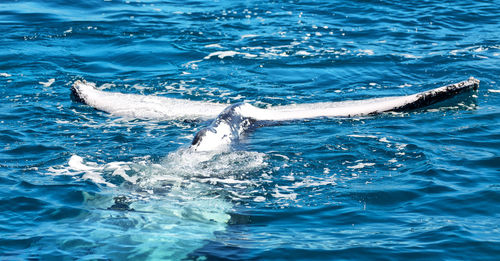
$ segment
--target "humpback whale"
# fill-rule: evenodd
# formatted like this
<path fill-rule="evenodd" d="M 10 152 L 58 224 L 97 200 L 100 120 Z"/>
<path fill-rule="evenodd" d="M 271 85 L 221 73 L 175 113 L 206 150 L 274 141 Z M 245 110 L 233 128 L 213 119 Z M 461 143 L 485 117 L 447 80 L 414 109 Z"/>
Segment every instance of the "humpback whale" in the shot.
<path fill-rule="evenodd" d="M 229 147 L 236 142 L 248 131 L 259 126 L 287 121 L 325 117 L 353 117 L 366 116 L 389 112 L 397 112 L 408 111 L 424 107 L 445 100 L 465 91 L 478 89 L 480 81 L 470 76 L 468 80 L 410 95 L 378 98 L 363 100 L 353 100 L 338 102 L 325 102 L 274 106 L 265 109 L 254 106 L 248 103 L 238 103 L 230 105 L 226 104 L 161 97 L 101 91 L 95 88 L 95 84 L 78 80 L 73 83 L 71 90 L 72 96 L 76 101 L 84 103 L 94 108 L 119 116 L 138 118 L 167 120 L 172 119 L 214 119 L 210 125 L 200 130 L 195 136 L 190 147 L 193 151 L 206 151 L 221 150 Z"/>

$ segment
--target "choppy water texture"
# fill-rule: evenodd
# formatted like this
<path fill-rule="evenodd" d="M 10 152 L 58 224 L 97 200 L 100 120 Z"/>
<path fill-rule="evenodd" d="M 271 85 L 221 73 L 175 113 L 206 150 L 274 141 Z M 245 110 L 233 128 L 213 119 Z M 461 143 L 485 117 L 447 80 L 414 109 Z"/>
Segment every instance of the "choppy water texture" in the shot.
<path fill-rule="evenodd" d="M 111 260 L 170 259 L 298 260 L 347 259 L 463 259 L 492 260 L 500 257 L 500 105 L 500 30 L 500 10 L 498 1 L 414 1 L 406 3 L 395 1 L 129 1 L 114 0 L 58 1 L 1 1 L 0 6 L 0 232 L 0 259 L 107 259 Z M 71 101 L 69 87 L 76 79 L 86 79 L 106 90 L 228 103 L 247 101 L 259 106 L 369 98 L 408 94 L 467 79 L 471 75 L 481 80 L 480 90 L 421 111 L 355 119 L 321 119 L 295 122 L 255 130 L 238 150 L 229 153 L 195 154 L 185 150 L 196 131 L 209 124 L 201 121 L 154 121 L 117 118 Z"/>

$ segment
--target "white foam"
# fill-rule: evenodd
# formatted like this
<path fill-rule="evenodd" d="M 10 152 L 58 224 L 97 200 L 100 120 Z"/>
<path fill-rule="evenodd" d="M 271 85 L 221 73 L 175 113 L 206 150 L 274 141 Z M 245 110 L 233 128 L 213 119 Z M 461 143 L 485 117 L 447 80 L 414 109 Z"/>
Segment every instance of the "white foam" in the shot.
<path fill-rule="evenodd" d="M 218 57 L 219 59 L 223 59 L 227 57 L 233 57 L 237 55 L 241 55 L 248 58 L 254 58 L 258 56 L 253 54 L 248 53 L 233 51 L 219 51 L 211 53 L 205 57 L 203 58 L 206 60 L 207 60 L 213 57 Z"/>
<path fill-rule="evenodd" d="M 370 56 L 374 55 L 374 51 L 370 49 L 359 49 L 358 51 L 358 55 L 366 55 Z"/>
<path fill-rule="evenodd" d="M 413 85 L 409 84 L 405 83 L 405 84 L 400 85 L 397 87 L 402 88 L 410 87 Z"/>
<path fill-rule="evenodd" d="M 254 201 L 257 202 L 262 202 L 266 201 L 266 198 L 262 196 L 258 196 L 254 198 Z"/>
<path fill-rule="evenodd" d="M 103 90 L 112 88 L 116 87 L 116 84 L 110 83 L 104 83 L 106 84 L 101 84 L 103 85 L 99 86 L 99 90 Z"/>
<path fill-rule="evenodd" d="M 52 78 L 50 79 L 46 82 L 39 82 L 39 84 L 43 85 L 45 87 L 49 87 L 56 81 L 54 80 L 56 79 Z"/>
<path fill-rule="evenodd" d="M 255 152 L 211 153 L 194 153 L 190 150 L 182 149 L 169 154 L 161 164 L 150 163 L 147 159 L 131 162 L 112 162 L 105 164 L 98 164 L 94 162 L 88 161 L 77 155 L 72 155 L 67 164 L 51 167 L 47 169 L 49 175 L 65 175 L 72 176 L 78 180 L 89 180 L 96 184 L 114 188 L 120 184 L 111 178 L 119 175 L 126 182 L 143 191 L 148 191 L 153 197 L 155 188 L 162 188 L 168 183 L 171 191 L 167 193 L 174 198 L 183 198 L 191 201 L 199 197 L 200 193 L 205 194 L 207 189 L 214 189 L 205 186 L 211 186 L 219 184 L 226 185 L 228 190 L 242 189 L 253 185 L 254 181 L 248 179 L 244 174 L 261 169 L 267 166 L 264 154 Z M 231 193 L 236 198 L 247 198 L 251 195 L 241 194 L 238 190 Z"/>
<path fill-rule="evenodd" d="M 128 176 L 125 171 L 130 169 L 125 162 L 113 162 L 109 164 L 104 165 L 100 165 L 94 162 L 84 162 L 83 158 L 77 155 L 72 155 L 68 161 L 67 166 L 49 167 L 48 170 L 50 175 L 66 175 L 73 176 L 78 179 L 89 180 L 97 184 L 101 184 L 110 187 L 116 187 L 116 185 L 109 182 L 102 175 L 104 171 L 113 171 L 112 175 L 116 176 L 120 176 L 124 178 L 124 180 L 134 183 L 136 180 L 136 178 Z"/>
<path fill-rule="evenodd" d="M 496 89 L 489 89 L 488 92 L 496 93 L 500 93 L 500 90 Z"/>
<path fill-rule="evenodd" d="M 311 53 L 307 52 L 308 51 L 300 50 L 302 51 L 298 51 L 297 50 L 296 55 L 303 56 L 311 56 Z"/>
<path fill-rule="evenodd" d="M 282 186 L 276 185 L 273 191 L 272 196 L 278 199 L 283 199 L 287 200 L 296 201 L 298 194 L 294 192 L 293 191 L 293 190 L 286 186 Z"/>
<path fill-rule="evenodd" d="M 421 56 L 415 56 L 417 55 L 402 53 L 404 54 L 400 54 L 402 57 L 410 59 L 419 59 L 423 57 Z"/>
<path fill-rule="evenodd" d="M 6 73 L 2 73 L 4 72 L 0 73 L 0 76 L 3 77 L 10 77 L 13 75 Z"/>
<path fill-rule="evenodd" d="M 206 60 L 212 59 L 214 57 L 221 59 L 238 56 L 249 59 L 262 58 L 268 58 L 272 59 L 276 57 L 286 57 L 292 54 L 299 56 L 312 56 L 323 53 L 332 53 L 337 56 L 350 55 L 362 56 L 366 55 L 370 56 L 375 55 L 375 51 L 371 49 L 359 49 L 351 50 L 344 48 L 337 49 L 330 47 L 321 47 L 310 45 L 306 47 L 315 52 L 304 50 L 297 50 L 297 46 L 306 43 L 313 34 L 308 33 L 303 37 L 303 41 L 294 41 L 287 45 L 273 46 L 269 47 L 255 46 L 245 46 L 235 50 L 230 50 L 214 52 L 209 54 L 202 59 L 191 61 L 183 65 L 184 66 L 191 69 L 198 69 L 198 64 Z M 219 44 L 218 43 L 205 45 L 205 47 L 222 49 L 223 47 Z M 422 57 L 409 54 L 403 54 L 402 56 L 415 59 Z M 247 34 L 249 35 L 243 35 L 241 39 L 257 37 L 260 35 Z M 322 36 L 322 32 L 314 32 L 314 36 Z M 287 32 L 278 32 L 283 37 Z M 257 53 L 250 52 L 256 50 L 262 50 L 261 52 Z M 241 52 L 240 50 L 248 50 L 250 53 Z M 402 54 L 393 54 L 397 56 Z"/>
<path fill-rule="evenodd" d="M 209 44 L 204 46 L 207 48 L 224 48 L 219 44 Z"/>
<path fill-rule="evenodd" d="M 386 137 L 381 137 L 383 138 L 379 139 L 380 142 L 389 143 L 389 142 Z"/>
<path fill-rule="evenodd" d="M 240 54 L 240 52 L 232 51 L 219 51 L 211 53 L 205 57 L 203 58 L 206 59 L 210 59 L 210 58 L 215 56 L 221 59 L 223 59 L 227 57 L 233 57 L 238 54 Z"/>
<path fill-rule="evenodd" d="M 249 38 L 252 38 L 259 37 L 259 35 L 253 34 L 245 34 L 247 35 L 243 35 L 242 34 L 241 39 Z"/>
<path fill-rule="evenodd" d="M 465 53 L 469 52 L 480 53 L 488 50 L 489 48 L 481 46 L 471 46 L 460 49 L 456 49 L 449 52 L 452 55 L 457 55 L 460 53 Z M 490 48 L 496 49 L 496 46 L 491 46 Z"/>
<path fill-rule="evenodd" d="M 373 166 L 376 164 L 374 163 L 361 163 L 363 162 L 359 163 L 353 166 L 347 166 L 347 168 L 352 169 L 361 169 L 366 167 Z"/>
<path fill-rule="evenodd" d="M 229 213 L 233 207 L 232 202 L 225 199 L 226 194 L 234 200 L 245 198 L 252 200 L 253 194 L 245 194 L 246 188 L 253 185 L 253 181 L 244 175 L 266 166 L 264 154 L 251 152 L 219 153 L 193 153 L 185 148 L 171 153 L 161 163 L 151 163 L 146 156 L 129 162 L 119 161 L 101 164 L 86 160 L 82 156 L 76 155 L 71 156 L 66 164 L 52 167 L 48 169 L 50 175 L 70 175 L 79 180 L 88 180 L 102 187 L 103 193 L 92 195 L 84 193 L 85 203 L 89 206 L 92 223 L 82 222 L 82 226 L 92 229 L 92 240 L 106 239 L 108 243 L 119 242 L 124 238 L 131 239 L 138 252 L 143 248 L 148 250 L 148 259 L 183 259 L 186 255 L 215 237 L 214 233 L 225 229 L 230 217 Z M 131 222 L 126 224 L 127 229 L 123 230 L 120 224 L 104 229 L 93 229 L 109 223 L 110 210 L 105 210 L 113 204 L 113 199 L 105 193 L 113 195 L 125 195 L 131 202 L 130 207 L 137 211 L 123 212 L 120 218 Z M 124 187 L 116 180 L 115 176 L 121 176 L 128 183 Z M 182 249 L 175 248 L 176 244 L 182 244 Z M 255 198 L 255 201 L 262 201 L 262 198 Z M 224 190 L 223 194 L 217 192 Z"/>
<path fill-rule="evenodd" d="M 482 46 L 480 46 L 471 50 L 474 52 L 483 52 L 488 50 L 489 49 Z"/>
<path fill-rule="evenodd" d="M 373 135 L 361 135 L 355 134 L 346 135 L 349 137 L 364 138 L 369 138 L 378 139 L 378 137 Z"/>
<path fill-rule="evenodd" d="M 228 177 L 240 173 L 246 173 L 266 167 L 265 154 L 256 152 L 240 151 L 231 152 L 220 154 L 222 153 L 216 151 L 197 153 L 188 149 L 181 149 L 173 153 L 169 154 L 162 164 L 169 169 L 174 170 L 178 174 L 185 176 L 214 177 Z M 212 164 L 207 165 L 208 161 Z M 227 180 L 230 183 L 234 181 Z"/>
<path fill-rule="evenodd" d="M 111 188 L 122 187 L 120 182 L 113 178 L 117 176 L 122 177 L 124 182 L 128 182 L 127 188 L 133 186 L 134 190 L 143 191 L 146 197 L 151 198 L 165 197 L 173 201 L 183 202 L 184 208 L 197 208 L 196 213 L 205 213 L 207 220 L 216 219 L 220 222 L 226 222 L 229 217 L 226 213 L 230 208 L 230 204 L 226 202 L 221 202 L 215 194 L 206 192 L 224 189 L 234 200 L 245 198 L 252 198 L 254 194 L 245 194 L 246 189 L 257 184 L 245 175 L 268 166 L 265 160 L 265 154 L 254 152 L 247 152 L 241 151 L 221 154 L 216 152 L 202 153 L 195 153 L 187 149 L 180 149 L 171 153 L 160 163 L 152 163 L 145 159 L 138 159 L 131 162 L 113 162 L 101 164 L 86 160 L 77 155 L 72 155 L 66 164 L 48 168 L 48 175 L 66 175 L 71 176 L 78 180 L 87 180 L 99 185 Z M 207 209 L 207 205 L 214 201 L 224 209 Z M 146 204 L 139 210 L 149 211 Z M 187 214 L 179 214 L 184 219 Z M 156 191 L 162 191 L 160 196 Z"/>
<path fill-rule="evenodd" d="M 83 164 L 83 158 L 77 155 L 72 155 L 69 160 L 68 163 L 69 167 L 73 170 L 80 171 L 93 170 L 97 169 L 95 167 L 91 167 Z"/>

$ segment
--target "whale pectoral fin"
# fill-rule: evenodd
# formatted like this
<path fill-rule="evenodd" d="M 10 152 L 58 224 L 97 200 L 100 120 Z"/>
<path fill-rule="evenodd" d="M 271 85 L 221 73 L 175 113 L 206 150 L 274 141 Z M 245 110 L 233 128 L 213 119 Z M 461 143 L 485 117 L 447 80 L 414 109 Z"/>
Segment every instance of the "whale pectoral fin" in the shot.
<path fill-rule="evenodd" d="M 227 105 L 218 103 L 202 101 L 195 101 L 180 99 L 158 96 L 149 96 L 137 94 L 130 94 L 101 90 L 97 88 L 95 84 L 84 80 L 76 80 L 71 87 L 71 98 L 77 102 L 81 102 L 98 110 L 106 112 L 118 116 L 130 118 L 165 120 L 200 119 L 209 119 L 217 116 Z"/>
<path fill-rule="evenodd" d="M 267 109 L 253 108 L 246 113 L 247 116 L 253 116 L 255 119 L 265 121 L 284 121 L 299 120 L 326 117 L 357 117 L 371 115 L 375 115 L 388 112 L 396 112 L 407 111 L 425 107 L 438 102 L 443 101 L 463 92 L 477 89 L 480 81 L 472 77 L 467 80 L 419 93 L 405 96 L 397 96 L 376 98 L 364 100 L 351 100 L 336 102 L 329 102 L 283 105 L 271 107 Z"/>

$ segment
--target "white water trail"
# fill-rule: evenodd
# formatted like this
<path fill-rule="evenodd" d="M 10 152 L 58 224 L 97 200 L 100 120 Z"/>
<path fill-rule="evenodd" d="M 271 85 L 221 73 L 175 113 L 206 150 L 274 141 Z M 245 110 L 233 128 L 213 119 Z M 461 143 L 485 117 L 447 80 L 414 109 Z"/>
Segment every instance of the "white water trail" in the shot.
<path fill-rule="evenodd" d="M 101 165 L 74 154 L 65 165 L 48 168 L 49 175 L 68 175 L 81 182 L 90 181 L 98 185 L 102 190 L 98 193 L 90 193 L 84 192 L 85 206 L 90 211 L 78 222 L 72 221 L 67 229 L 69 234 L 75 231 L 91 231 L 82 235 L 94 245 L 91 251 L 95 257 L 113 256 L 120 259 L 181 260 L 210 240 L 215 240 L 215 232 L 225 230 L 233 208 L 233 201 L 249 197 L 244 192 L 254 185 L 248 175 L 267 166 L 264 154 L 255 152 L 205 153 L 198 153 L 185 149 L 180 149 L 169 154 L 160 163 L 153 163 L 147 160 L 135 160 L 131 162 L 112 162 Z M 118 210 L 112 208 L 117 196 L 122 196 L 129 201 L 128 209 Z M 66 238 L 54 243 L 65 247 Z"/>

